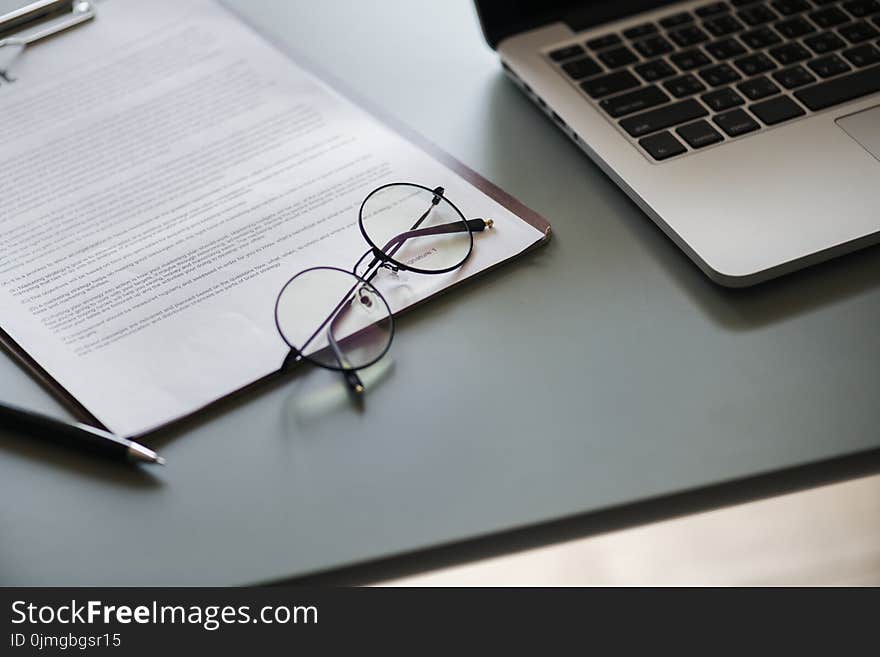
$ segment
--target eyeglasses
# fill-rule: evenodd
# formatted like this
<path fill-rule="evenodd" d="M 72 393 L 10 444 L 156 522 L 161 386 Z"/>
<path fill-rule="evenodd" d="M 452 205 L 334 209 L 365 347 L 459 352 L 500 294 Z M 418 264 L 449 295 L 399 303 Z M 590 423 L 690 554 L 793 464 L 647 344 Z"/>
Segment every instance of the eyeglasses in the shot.
<path fill-rule="evenodd" d="M 329 266 L 312 267 L 299 272 L 282 287 L 275 304 L 275 319 L 278 332 L 291 350 L 287 363 L 304 360 L 324 368 L 341 372 L 350 391 L 360 396 L 365 390 L 357 371 L 375 364 L 387 353 L 394 335 L 394 321 L 390 305 L 374 285 L 374 280 L 381 270 L 431 275 L 449 273 L 461 267 L 472 254 L 474 242 L 473 234 L 492 227 L 492 220 L 468 219 L 445 195 L 442 187 L 431 188 L 411 183 L 392 183 L 373 190 L 361 204 L 358 223 L 362 236 L 370 247 L 350 270 Z"/>

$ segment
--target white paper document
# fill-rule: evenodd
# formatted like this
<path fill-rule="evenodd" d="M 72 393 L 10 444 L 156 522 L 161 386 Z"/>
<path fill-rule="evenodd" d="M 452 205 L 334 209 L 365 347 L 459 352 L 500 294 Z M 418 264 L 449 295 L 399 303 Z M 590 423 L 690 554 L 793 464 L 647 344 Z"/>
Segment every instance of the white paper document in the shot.
<path fill-rule="evenodd" d="M 437 276 L 411 275 L 405 293 L 388 298 L 395 312 L 526 249 L 542 239 L 543 234 L 316 79 L 210 0 L 116 0 L 100 3 L 95 21 L 25 51 L 0 80 L 0 111 L 5 133 L 0 151 L 0 326 L 39 364 L 108 428 L 121 435 L 136 435 L 186 415 L 279 369 L 289 350 L 274 325 L 274 303 L 283 284 L 302 269 L 324 264 L 348 269 L 368 249 L 357 223 L 360 203 L 373 188 L 401 180 L 444 189 L 466 216 L 493 218 L 494 230 L 476 234 L 473 254 L 461 271 Z"/>

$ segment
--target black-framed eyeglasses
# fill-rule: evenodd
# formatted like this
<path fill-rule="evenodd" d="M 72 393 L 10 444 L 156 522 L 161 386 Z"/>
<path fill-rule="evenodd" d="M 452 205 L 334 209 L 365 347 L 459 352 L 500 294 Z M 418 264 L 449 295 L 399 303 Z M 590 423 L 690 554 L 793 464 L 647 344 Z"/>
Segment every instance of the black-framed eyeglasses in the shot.
<path fill-rule="evenodd" d="M 457 270 L 467 261 L 473 251 L 474 241 L 473 234 L 492 227 L 492 220 L 468 219 L 445 195 L 443 187 L 431 188 L 411 183 L 390 183 L 371 191 L 360 205 L 358 225 L 369 248 L 349 270 L 331 266 L 312 267 L 295 274 L 281 289 L 275 303 L 275 321 L 279 334 L 291 350 L 286 363 L 305 360 L 324 368 L 342 372 L 349 389 L 358 396 L 365 390 L 357 371 L 375 364 L 387 353 L 394 335 L 394 320 L 390 305 L 372 283 L 380 271 L 443 274 Z"/>

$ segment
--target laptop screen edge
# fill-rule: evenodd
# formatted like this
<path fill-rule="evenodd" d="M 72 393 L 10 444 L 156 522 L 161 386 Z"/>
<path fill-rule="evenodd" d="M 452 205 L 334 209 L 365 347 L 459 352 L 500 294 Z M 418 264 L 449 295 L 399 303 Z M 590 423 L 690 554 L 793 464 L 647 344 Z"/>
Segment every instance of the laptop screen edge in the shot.
<path fill-rule="evenodd" d="M 486 42 L 494 49 L 505 38 L 557 21 L 566 22 L 573 30 L 578 31 L 607 22 L 673 3 L 679 0 L 599 0 L 475 0 L 476 9 Z"/>

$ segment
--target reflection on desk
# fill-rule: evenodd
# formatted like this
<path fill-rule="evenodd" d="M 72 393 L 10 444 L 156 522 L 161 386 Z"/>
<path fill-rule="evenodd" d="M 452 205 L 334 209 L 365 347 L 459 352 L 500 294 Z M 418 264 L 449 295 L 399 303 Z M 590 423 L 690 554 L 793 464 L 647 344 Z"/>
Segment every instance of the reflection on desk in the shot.
<path fill-rule="evenodd" d="M 880 475 L 875 475 L 587 538 L 580 539 L 382 583 L 391 586 L 541 586 L 668 585 L 763 586 L 809 585 L 880 586 Z"/>

